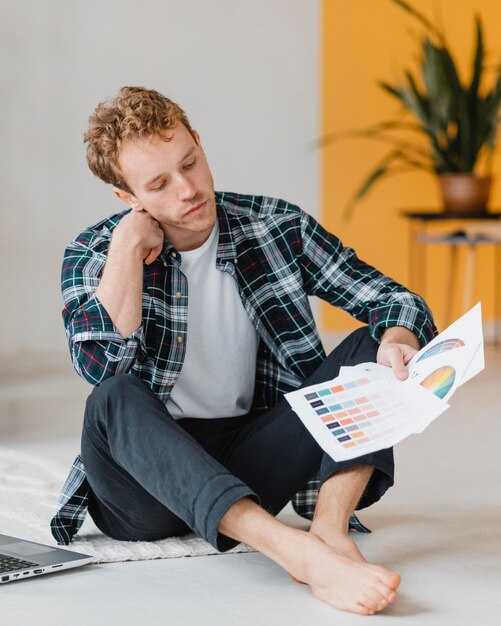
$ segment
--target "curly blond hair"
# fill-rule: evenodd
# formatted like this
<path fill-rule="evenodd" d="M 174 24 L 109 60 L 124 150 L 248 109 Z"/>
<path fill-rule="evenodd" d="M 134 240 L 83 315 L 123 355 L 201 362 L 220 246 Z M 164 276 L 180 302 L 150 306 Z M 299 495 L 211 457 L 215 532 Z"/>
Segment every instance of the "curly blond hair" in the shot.
<path fill-rule="evenodd" d="M 87 162 L 92 172 L 102 180 L 126 191 L 131 192 L 118 167 L 119 150 L 125 140 L 162 135 L 163 131 L 182 123 L 196 140 L 185 112 L 175 103 L 158 92 L 141 87 L 126 86 L 121 88 L 117 96 L 111 100 L 99 103 L 89 119 L 89 126 L 84 136 L 84 141 L 87 145 Z"/>

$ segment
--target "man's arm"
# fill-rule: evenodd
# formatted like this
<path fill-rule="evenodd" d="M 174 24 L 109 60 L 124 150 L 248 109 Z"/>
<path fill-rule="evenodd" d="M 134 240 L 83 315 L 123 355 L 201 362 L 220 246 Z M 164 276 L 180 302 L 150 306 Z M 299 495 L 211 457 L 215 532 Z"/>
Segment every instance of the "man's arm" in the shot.
<path fill-rule="evenodd" d="M 421 347 L 427 344 L 437 333 L 431 312 L 422 298 L 360 259 L 353 249 L 344 246 L 339 239 L 327 231 L 313 218 L 300 210 L 301 243 L 302 249 L 301 266 L 305 291 L 309 295 L 316 295 L 336 307 L 342 308 L 358 320 L 367 324 L 372 337 L 379 343 L 387 329 L 397 327 L 409 330 L 415 335 Z"/>
<path fill-rule="evenodd" d="M 146 263 L 152 262 L 162 250 L 164 236 L 159 226 L 149 215 L 131 211 L 116 224 L 116 218 L 110 218 L 96 228 L 85 230 L 66 250 L 62 270 L 62 290 L 64 302 L 63 319 L 75 370 L 88 382 L 95 385 L 115 374 L 128 372 L 135 362 L 140 351 L 144 351 L 144 334 L 141 317 L 143 274 L 143 258 Z M 110 243 L 110 228 L 114 234 Z"/>
<path fill-rule="evenodd" d="M 376 361 L 392 368 L 397 378 L 404 380 L 407 376 L 406 365 L 418 350 L 435 336 L 436 330 L 431 312 L 422 298 L 361 260 L 351 248 L 344 247 L 339 239 L 327 231 L 308 214 L 301 212 L 302 268 L 307 295 L 316 295 L 335 306 L 342 308 L 359 320 L 367 324 L 372 337 L 380 344 Z"/>
<path fill-rule="evenodd" d="M 104 270 L 95 295 L 104 307 L 120 334 L 125 338 L 138 329 L 141 323 L 142 315 L 143 262 L 150 263 L 154 261 L 161 252 L 164 239 L 163 233 L 158 223 L 144 211 L 133 211 L 124 217 L 114 230 Z"/>

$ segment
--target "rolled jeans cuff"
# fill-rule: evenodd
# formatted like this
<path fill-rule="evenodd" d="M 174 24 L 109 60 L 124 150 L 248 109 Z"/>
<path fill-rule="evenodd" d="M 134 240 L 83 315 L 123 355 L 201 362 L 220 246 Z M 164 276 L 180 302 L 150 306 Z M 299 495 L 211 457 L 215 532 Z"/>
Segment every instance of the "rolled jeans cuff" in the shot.
<path fill-rule="evenodd" d="M 194 526 L 193 530 L 211 544 L 218 552 L 225 552 L 238 545 L 240 541 L 232 539 L 222 534 L 218 530 L 221 519 L 230 508 L 239 500 L 246 497 L 250 498 L 259 504 L 260 500 L 256 493 L 232 475 L 228 474 L 216 477 L 207 483 L 198 496 L 194 504 Z M 214 494 L 217 490 L 221 493 L 214 502 Z"/>
<path fill-rule="evenodd" d="M 336 462 L 325 453 L 321 466 L 320 473 L 320 486 L 329 478 L 341 470 L 357 466 L 370 466 L 375 469 L 370 478 L 366 488 L 355 510 L 360 510 L 368 507 L 377 502 L 394 483 L 394 471 L 393 448 L 388 448 L 376 452 L 367 454 L 351 460 Z"/>

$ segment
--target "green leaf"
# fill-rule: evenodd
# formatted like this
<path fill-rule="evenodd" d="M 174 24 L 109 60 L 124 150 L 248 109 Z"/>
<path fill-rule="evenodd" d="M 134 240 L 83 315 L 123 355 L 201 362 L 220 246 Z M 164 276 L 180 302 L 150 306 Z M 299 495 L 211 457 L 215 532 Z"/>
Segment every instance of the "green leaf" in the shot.
<path fill-rule="evenodd" d="M 421 123 L 426 132 L 428 132 L 429 126 L 429 111 L 426 99 L 419 91 L 413 76 L 409 71 L 405 75 L 407 79 L 409 88 L 400 87 L 400 94 L 405 105 L 410 111 L 414 113 Z"/>
<path fill-rule="evenodd" d="M 402 160 L 402 154 L 398 150 L 389 152 L 383 159 L 370 173 L 363 181 L 358 189 L 348 202 L 344 211 L 344 218 L 348 219 L 352 216 L 355 206 L 362 200 L 378 181 L 384 177 L 399 171 L 415 169 L 429 169 L 404 158 Z M 398 169 L 398 162 L 404 161 L 406 167 Z"/>
<path fill-rule="evenodd" d="M 437 37 L 442 44 L 445 44 L 445 39 L 443 35 L 439 29 L 426 18 L 423 14 L 413 7 L 409 3 L 404 0 L 390 0 L 395 4 L 399 6 L 405 11 L 410 14 L 414 17 L 420 22 L 431 32 Z"/>
<path fill-rule="evenodd" d="M 413 131 L 422 134 L 423 132 L 419 124 L 410 122 L 403 120 L 388 120 L 363 129 L 355 129 L 340 131 L 329 133 L 311 143 L 311 147 L 322 148 L 343 139 L 356 138 L 378 138 L 389 131 L 396 130 Z"/>
<path fill-rule="evenodd" d="M 452 76 L 448 73 L 448 67 L 441 48 L 435 47 L 429 39 L 425 39 L 423 46 L 424 54 L 422 65 L 423 76 L 429 102 L 433 103 L 433 107 L 430 107 L 430 116 L 432 124 L 440 130 L 445 130 L 447 127 L 447 123 L 450 118 L 457 89 L 457 87 Z"/>
<path fill-rule="evenodd" d="M 451 121 L 457 123 L 457 133 L 454 140 L 449 140 L 450 150 L 448 161 L 454 165 L 453 171 L 471 171 L 472 166 L 470 157 L 471 137 L 471 130 L 467 96 L 467 91 L 461 84 L 454 60 L 447 48 L 443 47 L 441 51 L 442 60 L 447 74 L 452 97 L 454 98 L 454 103 L 455 111 L 451 111 Z"/>
<path fill-rule="evenodd" d="M 406 163 L 414 168 L 419 169 L 423 169 L 429 171 L 433 171 L 433 169 L 428 163 L 421 161 L 415 159 L 415 158 L 411 156 L 407 150 L 402 151 L 399 148 L 392 153 L 393 160 L 397 160 L 402 161 Z"/>
<path fill-rule="evenodd" d="M 384 81 L 380 81 L 376 84 L 381 88 L 389 94 L 401 101 L 402 101 L 402 97 L 398 88 Z"/>
<path fill-rule="evenodd" d="M 348 219 L 352 216 L 354 208 L 359 201 L 367 194 L 377 180 L 384 176 L 387 170 L 387 165 L 380 164 L 373 170 L 370 173 L 366 178 L 350 200 L 345 208 L 344 214 L 344 218 Z"/>
<path fill-rule="evenodd" d="M 445 129 L 440 125 L 436 119 L 434 110 L 429 100 L 425 95 L 420 93 L 415 80 L 409 71 L 406 75 L 409 85 L 408 91 L 401 87 L 401 93 L 406 105 L 417 117 L 421 124 L 423 132 L 427 135 L 431 143 L 433 152 L 433 159 L 437 169 L 447 166 L 443 143 L 445 141 L 444 137 Z"/>
<path fill-rule="evenodd" d="M 413 167 L 420 169 L 429 169 L 423 164 L 409 157 L 403 152 L 397 149 L 389 152 L 375 168 L 370 172 L 356 192 L 354 197 L 358 200 L 361 200 L 368 192 L 377 181 L 387 173 L 390 166 L 396 161 L 403 161 Z"/>
<path fill-rule="evenodd" d="M 476 41 L 472 72 L 472 77 L 468 93 L 468 97 L 470 104 L 474 104 L 477 98 L 483 69 L 484 49 L 483 40 L 482 25 L 480 17 L 476 14 L 475 19 Z"/>
<path fill-rule="evenodd" d="M 385 174 L 387 170 L 387 165 L 380 165 L 374 169 L 364 181 L 357 191 L 355 196 L 357 200 L 361 200 L 368 192 L 371 189 L 375 182 Z"/>
<path fill-rule="evenodd" d="M 499 120 L 499 110 L 501 103 L 501 67 L 498 71 L 497 79 L 492 89 L 483 99 L 479 99 L 477 106 L 477 113 L 476 122 L 478 130 L 476 138 L 475 148 L 478 154 L 484 143 L 492 150 L 494 150 Z"/>
<path fill-rule="evenodd" d="M 483 69 L 484 51 L 482 25 L 480 17 L 476 14 L 475 19 L 476 45 L 473 61 L 472 76 L 470 85 L 467 96 L 468 115 L 470 122 L 470 132 L 469 161 L 472 165 L 475 163 L 479 150 L 477 143 L 474 139 L 478 131 L 478 118 L 479 90 Z"/>
<path fill-rule="evenodd" d="M 371 133 L 376 134 L 384 131 L 397 129 L 402 130 L 409 130 L 416 131 L 422 134 L 422 129 L 419 124 L 403 120 L 390 120 L 378 123 L 371 126 L 364 130 L 368 135 Z"/>

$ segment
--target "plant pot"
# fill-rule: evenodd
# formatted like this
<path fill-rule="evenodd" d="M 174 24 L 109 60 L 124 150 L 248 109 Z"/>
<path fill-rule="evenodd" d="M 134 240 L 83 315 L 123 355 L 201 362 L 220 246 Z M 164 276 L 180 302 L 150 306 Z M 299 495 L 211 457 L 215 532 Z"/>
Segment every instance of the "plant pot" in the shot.
<path fill-rule="evenodd" d="M 438 176 L 442 196 L 443 208 L 444 213 L 475 214 L 477 213 L 482 214 L 486 213 L 491 183 L 491 176 L 481 177 L 475 174 L 463 173 L 447 173 Z"/>

